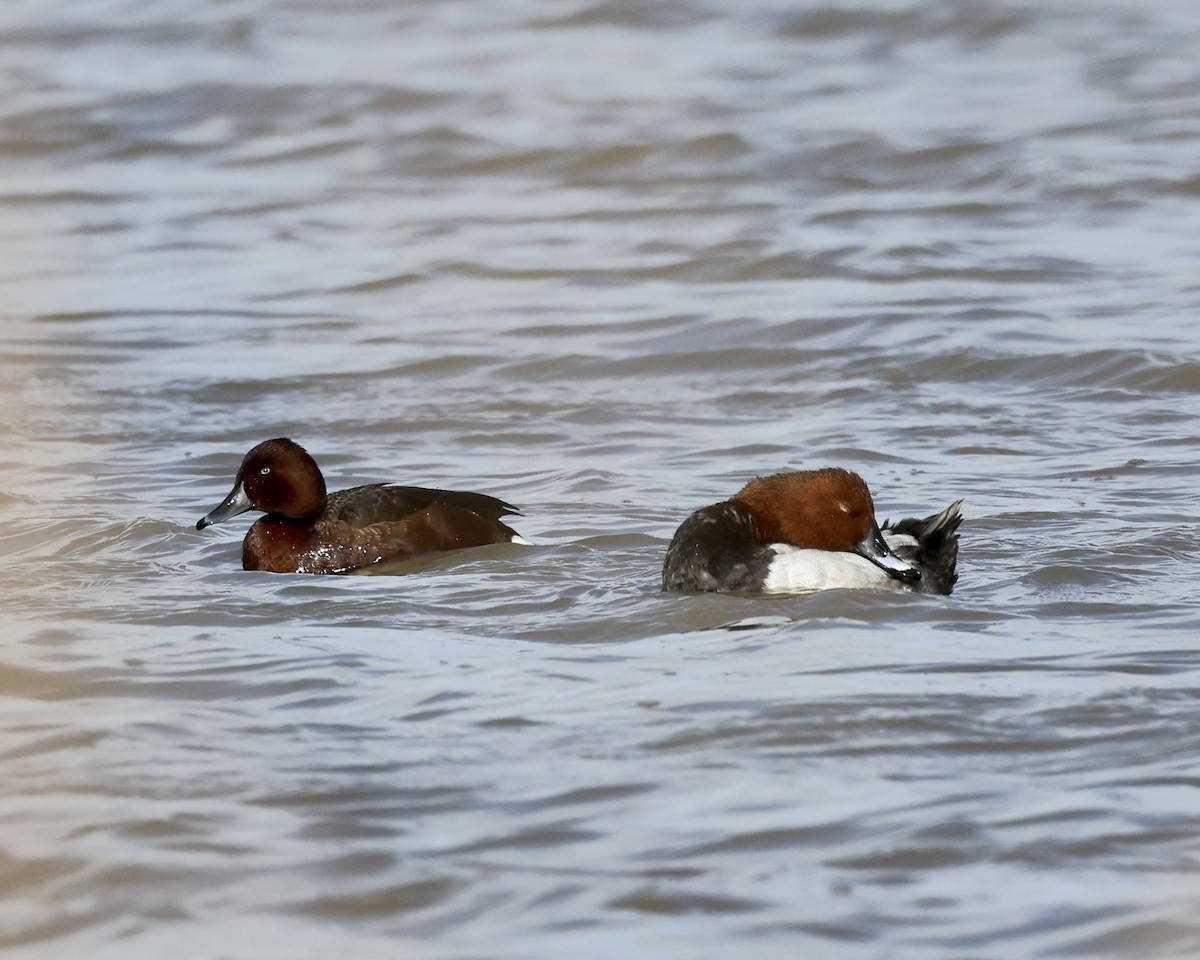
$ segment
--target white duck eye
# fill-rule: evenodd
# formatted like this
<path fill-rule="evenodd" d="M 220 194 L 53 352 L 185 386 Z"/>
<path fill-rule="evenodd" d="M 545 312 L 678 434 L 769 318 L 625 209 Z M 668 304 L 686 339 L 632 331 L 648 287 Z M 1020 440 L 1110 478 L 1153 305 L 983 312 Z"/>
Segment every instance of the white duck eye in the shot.
<path fill-rule="evenodd" d="M 263 466 L 260 470 L 260 474 L 264 476 L 270 474 L 271 470 L 270 466 Z"/>

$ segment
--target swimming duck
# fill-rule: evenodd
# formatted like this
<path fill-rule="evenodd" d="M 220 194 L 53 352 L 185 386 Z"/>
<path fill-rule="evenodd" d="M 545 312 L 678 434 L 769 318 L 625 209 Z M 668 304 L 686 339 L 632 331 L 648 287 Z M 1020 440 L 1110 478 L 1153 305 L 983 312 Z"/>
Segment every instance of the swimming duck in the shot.
<path fill-rule="evenodd" d="M 498 518 L 520 512 L 505 501 L 483 494 L 379 483 L 355 487 L 329 494 L 318 464 L 298 443 L 284 437 L 258 443 L 243 459 L 229 496 L 195 524 L 198 530 L 254 509 L 266 512 L 251 527 L 243 542 L 243 569 L 285 573 L 341 574 L 430 552 L 507 542 L 527 542 Z"/>
<path fill-rule="evenodd" d="M 876 520 L 872 497 L 866 482 L 857 474 L 839 467 L 784 472 L 755 479 L 731 498 L 693 512 L 678 529 L 668 549 L 663 568 L 662 588 L 667 591 L 700 592 L 704 591 L 793 593 L 840 587 L 895 587 L 923 593 L 950 594 L 955 583 L 961 500 L 925 519 L 909 518 L 880 527 Z"/>

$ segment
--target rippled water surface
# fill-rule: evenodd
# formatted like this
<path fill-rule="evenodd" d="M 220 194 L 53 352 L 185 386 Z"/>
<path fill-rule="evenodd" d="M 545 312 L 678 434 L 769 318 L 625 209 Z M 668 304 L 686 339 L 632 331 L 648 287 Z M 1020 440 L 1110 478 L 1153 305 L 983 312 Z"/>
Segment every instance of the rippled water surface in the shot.
<path fill-rule="evenodd" d="M 1196 476 L 1200 365 L 1200 6 L 1179 0 L 1072 3 L 492 2 L 12 0 L 0 10 L 0 399 L 3 403 L 0 707 L 0 945 L 14 958 L 778 958 L 1200 957 L 1200 666 Z M 763 472 L 834 462 L 868 478 L 881 517 L 931 512 L 964 497 L 960 584 L 951 598 L 853 591 L 770 598 L 660 595 L 660 559 L 679 520 Z M 197 533 L 251 444 L 284 434 L 308 446 L 335 488 L 380 479 L 478 489 L 521 504 L 528 547 L 505 545 L 412 561 L 399 576 L 319 578 L 241 572 L 242 519 Z"/>

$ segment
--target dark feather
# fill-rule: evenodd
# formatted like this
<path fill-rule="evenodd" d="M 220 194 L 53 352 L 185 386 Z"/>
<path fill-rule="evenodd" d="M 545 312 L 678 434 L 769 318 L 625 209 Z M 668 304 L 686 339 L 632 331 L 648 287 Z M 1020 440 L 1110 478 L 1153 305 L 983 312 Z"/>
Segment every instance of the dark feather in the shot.
<path fill-rule="evenodd" d="M 906 518 L 893 525 L 889 522 L 882 525 L 884 531 L 912 537 L 918 542 L 914 545 L 902 545 L 895 548 L 897 555 L 921 568 L 923 573 L 921 582 L 912 588 L 919 592 L 949 595 L 958 579 L 956 568 L 959 539 L 957 531 L 962 521 L 960 510 L 962 501 L 958 500 L 939 513 L 926 518 Z"/>
<path fill-rule="evenodd" d="M 372 484 L 335 492 L 328 497 L 326 512 L 330 518 L 347 523 L 354 527 L 363 527 L 378 523 L 398 522 L 435 504 L 469 511 L 486 520 L 495 521 L 506 515 L 519 515 L 520 511 L 504 501 L 484 494 L 385 484 Z"/>
<path fill-rule="evenodd" d="M 752 518 L 744 508 L 725 500 L 697 511 L 684 521 L 675 534 L 664 561 L 662 586 L 663 590 L 688 592 L 756 590 L 760 588 L 774 554 L 771 548 L 757 541 Z"/>

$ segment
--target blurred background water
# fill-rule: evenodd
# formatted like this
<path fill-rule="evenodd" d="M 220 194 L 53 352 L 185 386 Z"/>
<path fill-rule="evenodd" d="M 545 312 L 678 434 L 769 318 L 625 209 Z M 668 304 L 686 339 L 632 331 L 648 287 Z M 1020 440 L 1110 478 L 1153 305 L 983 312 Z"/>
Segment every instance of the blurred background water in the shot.
<path fill-rule="evenodd" d="M 10 0 L 0 12 L 0 364 L 4 645 L 0 658 L 0 945 L 14 958 L 574 957 L 973 958 L 1200 955 L 1200 750 L 1195 453 L 1200 394 L 1200 6 L 1176 0 L 1089 3 L 502 0 L 498 2 Z M 835 463 L 868 478 L 882 519 L 965 501 L 959 587 L 950 599 L 850 591 L 786 598 L 661 596 L 660 559 L 679 520 L 761 473 Z M 379 479 L 477 489 L 521 504 L 528 547 L 500 546 L 418 560 L 402 578 L 292 578 L 240 571 L 241 520 L 198 534 L 194 521 L 223 497 L 246 449 L 279 434 L 308 446 L 335 488 Z"/>

